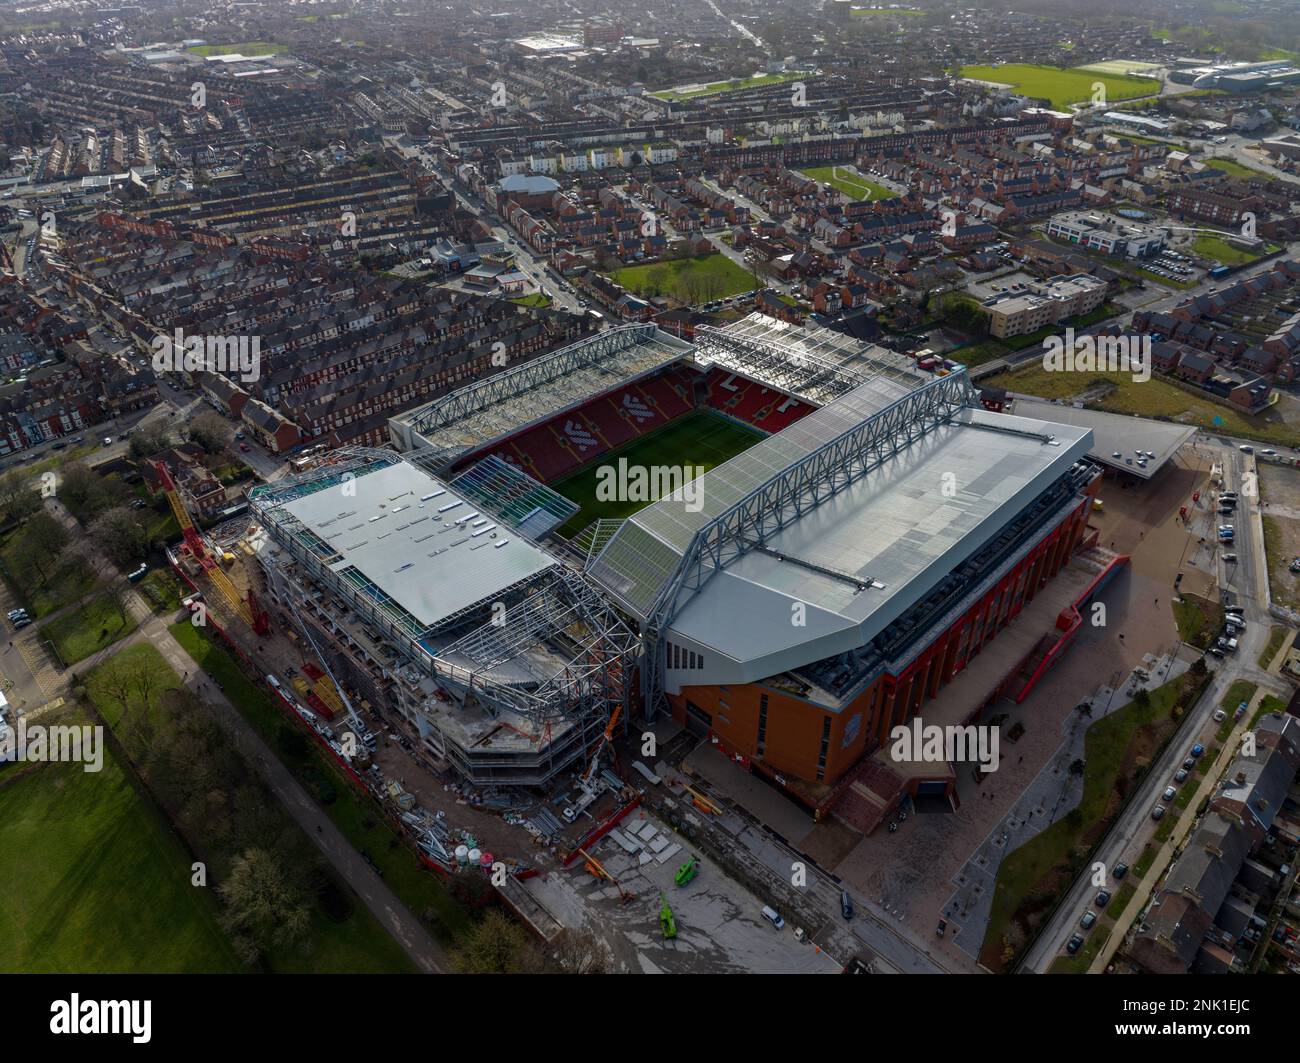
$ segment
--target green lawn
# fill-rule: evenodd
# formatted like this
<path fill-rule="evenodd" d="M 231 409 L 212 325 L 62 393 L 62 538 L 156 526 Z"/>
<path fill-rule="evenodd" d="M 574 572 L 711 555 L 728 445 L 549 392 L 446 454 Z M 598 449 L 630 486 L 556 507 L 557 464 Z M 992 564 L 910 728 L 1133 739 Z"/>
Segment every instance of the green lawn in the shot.
<path fill-rule="evenodd" d="M 1213 259 L 1225 265 L 1238 265 L 1251 263 L 1268 254 L 1278 250 L 1274 245 L 1266 244 L 1256 251 L 1234 245 L 1224 238 L 1206 234 L 1201 234 L 1193 241 L 1192 248 L 1196 254 L 1208 259 Z"/>
<path fill-rule="evenodd" d="M 396 941 L 364 905 L 354 899 L 351 912 L 338 919 L 329 917 L 319 905 L 313 910 L 312 931 L 304 947 L 273 949 L 265 958 L 266 967 L 272 972 L 287 973 L 413 973 L 416 967 Z M 162 692 L 179 687 L 179 678 L 153 645 L 143 643 L 126 648 L 112 658 L 131 667 L 144 666 L 153 676 L 153 700 L 148 710 L 157 720 Z M 116 731 L 121 721 L 122 707 L 109 695 L 102 666 L 89 674 L 86 681 L 87 693 L 109 725 Z M 245 692 L 220 679 L 227 695 L 237 704 Z M 180 636 L 182 628 L 197 636 L 198 631 L 186 622 L 172 627 L 172 634 Z"/>
<path fill-rule="evenodd" d="M 242 969 L 217 921 L 217 906 L 209 891 L 190 886 L 191 860 L 148 799 L 135 792 L 119 762 L 107 751 L 101 773 L 85 773 L 79 764 L 51 764 L 0 789 L 0 850 L 12 857 L 0 861 L 0 968 L 6 973 L 183 973 L 234 972 Z M 0 782 L 18 768 L 0 770 Z"/>
<path fill-rule="evenodd" d="M 1189 595 L 1171 602 L 1174 615 L 1180 638 L 1185 642 L 1199 649 L 1208 649 L 1212 635 L 1223 624 L 1224 610 L 1216 604 L 1197 597 Z"/>
<path fill-rule="evenodd" d="M 622 518 L 636 512 L 653 500 L 602 500 L 597 498 L 600 468 L 608 466 L 617 468 L 620 459 L 625 459 L 629 469 L 663 466 L 688 469 L 692 481 L 697 474 L 719 465 L 752 446 L 763 434 L 713 411 L 699 410 L 677 419 L 652 434 L 633 441 L 622 448 L 603 455 L 591 464 L 554 485 L 555 490 L 582 507 L 560 531 L 567 536 L 577 533 L 594 520 Z"/>
<path fill-rule="evenodd" d="M 673 89 L 661 90 L 648 94 L 653 97 L 670 102 L 687 100 L 709 95 L 736 91 L 803 79 L 811 75 L 798 73 L 785 73 L 781 74 L 757 75 L 746 78 L 737 78 L 704 84 L 696 88 L 680 91 Z"/>
<path fill-rule="evenodd" d="M 552 304 L 552 300 L 548 297 L 541 294 L 541 292 L 534 292 L 527 295 L 511 299 L 510 302 L 518 305 L 531 307 L 542 308 L 548 307 Z"/>
<path fill-rule="evenodd" d="M 1071 373 L 1046 371 L 1039 363 L 1004 373 L 982 382 L 986 386 L 1000 387 L 1049 399 L 1073 397 L 1100 382 L 1109 382 L 1115 386 L 1110 393 L 1088 405 L 1098 409 L 1176 421 L 1214 429 L 1223 433 L 1286 446 L 1300 445 L 1300 430 L 1288 425 L 1277 411 L 1271 408 L 1258 415 L 1248 415 L 1199 397 L 1157 377 L 1143 383 L 1133 381 L 1131 375 L 1123 373 Z"/>
<path fill-rule="evenodd" d="M 836 166 L 808 167 L 801 168 L 800 172 L 819 182 L 830 185 L 856 201 L 871 201 L 895 198 L 897 193 L 864 177 L 852 166 L 834 165 Z"/>
<path fill-rule="evenodd" d="M 1170 714 L 1184 686 L 1181 676 L 1153 691 L 1146 706 L 1133 701 L 1088 727 L 1085 740 L 1083 794 L 1078 807 L 1008 855 L 999 867 L 989 923 L 980 958 L 991 969 L 1003 969 L 1008 945 L 1024 944 L 1027 926 L 1049 912 L 1059 892 L 1067 887 L 1121 805 L 1122 797 L 1138 773 L 1136 757 L 1153 757 L 1175 725 Z"/>
<path fill-rule="evenodd" d="M 125 620 L 107 593 L 100 593 L 89 599 L 77 609 L 69 612 L 40 629 L 41 636 L 51 641 L 66 665 L 71 665 L 112 644 L 134 631 L 137 625 L 129 610 L 125 610 Z"/>
<path fill-rule="evenodd" d="M 1258 659 L 1258 664 L 1263 669 L 1267 669 L 1283 643 L 1289 630 L 1287 627 L 1274 625 L 1271 629 L 1269 639 Z"/>
<path fill-rule="evenodd" d="M 1015 86 L 1022 94 L 1049 100 L 1053 108 L 1066 110 L 1069 104 L 1091 100 L 1094 82 L 1104 82 L 1108 102 L 1158 94 L 1161 84 L 1154 79 L 1096 73 L 1091 71 L 1025 64 L 1005 64 L 1000 66 L 984 65 L 964 66 L 961 71 L 961 77 Z"/>
<path fill-rule="evenodd" d="M 260 56 L 280 54 L 288 50 L 286 45 L 260 41 L 235 44 L 209 44 L 192 46 L 186 49 L 188 53 L 200 56 L 206 56 L 232 54 L 240 54 L 246 56 Z"/>
<path fill-rule="evenodd" d="M 707 302 L 752 290 L 755 286 L 753 275 L 719 252 L 686 258 L 626 267 L 614 270 L 611 278 L 628 290 L 643 296 L 669 295 L 684 303 Z"/>
<path fill-rule="evenodd" d="M 1276 179 L 1271 175 L 1244 165 L 1232 159 L 1216 156 L 1212 156 L 1205 160 L 1208 166 L 1220 170 L 1232 176 L 1248 180 L 1256 178 L 1272 181 Z"/>

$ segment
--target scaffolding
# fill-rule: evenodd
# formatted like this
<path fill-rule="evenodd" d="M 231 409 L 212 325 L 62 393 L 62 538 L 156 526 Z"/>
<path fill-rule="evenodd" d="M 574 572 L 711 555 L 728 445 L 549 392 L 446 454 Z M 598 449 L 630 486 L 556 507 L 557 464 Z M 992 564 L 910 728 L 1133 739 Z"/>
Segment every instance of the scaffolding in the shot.
<path fill-rule="evenodd" d="M 512 711 L 540 728 L 548 722 L 607 718 L 615 705 L 627 705 L 628 679 L 639 648 L 638 638 L 599 593 L 578 574 L 560 563 L 494 591 L 486 598 L 431 625 L 423 625 L 299 521 L 284 507 L 298 497 L 406 460 L 393 453 L 359 447 L 336 451 L 330 462 L 294 478 L 250 491 L 250 506 L 272 540 L 300 565 L 306 576 L 349 607 L 364 622 L 383 634 L 416 671 L 494 711 Z"/>

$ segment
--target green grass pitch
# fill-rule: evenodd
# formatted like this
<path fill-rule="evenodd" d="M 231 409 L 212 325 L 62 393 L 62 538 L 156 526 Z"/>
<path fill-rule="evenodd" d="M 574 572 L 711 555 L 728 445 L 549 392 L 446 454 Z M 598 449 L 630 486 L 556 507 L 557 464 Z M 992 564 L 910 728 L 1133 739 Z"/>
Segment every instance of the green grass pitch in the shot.
<path fill-rule="evenodd" d="M 552 485 L 557 492 L 575 502 L 581 507 L 576 515 L 559 530 L 563 536 L 572 536 L 597 519 L 620 519 L 636 512 L 649 503 L 637 501 L 597 500 L 598 470 L 603 466 L 617 463 L 620 458 L 626 458 L 629 466 L 673 466 L 702 467 L 705 472 L 728 460 L 756 443 L 764 434 L 713 411 L 697 410 L 669 423 L 652 434 L 632 441 L 621 448 L 604 454 L 587 466 Z"/>

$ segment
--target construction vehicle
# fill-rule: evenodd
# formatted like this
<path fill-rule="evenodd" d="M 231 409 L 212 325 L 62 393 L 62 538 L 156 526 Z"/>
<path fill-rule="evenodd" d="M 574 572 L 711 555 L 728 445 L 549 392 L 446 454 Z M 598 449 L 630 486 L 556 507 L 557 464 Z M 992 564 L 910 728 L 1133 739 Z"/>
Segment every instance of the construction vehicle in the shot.
<path fill-rule="evenodd" d="M 193 521 L 182 499 L 178 488 L 165 462 L 157 459 L 153 464 L 161 486 L 167 497 L 184 539 L 184 548 L 201 567 L 208 578 L 235 612 L 257 635 L 265 634 L 269 629 L 269 617 L 250 588 L 247 598 L 243 597 L 213 555 Z"/>
<path fill-rule="evenodd" d="M 698 856 L 692 855 L 690 859 L 679 867 L 675 876 L 675 883 L 677 887 L 682 887 L 688 884 L 698 874 L 699 860 Z"/>
<path fill-rule="evenodd" d="M 623 887 L 598 859 L 580 847 L 577 851 L 586 861 L 584 867 L 589 873 L 598 878 L 603 878 L 615 886 L 619 893 L 621 903 L 625 904 L 635 899 L 635 894 Z"/>
<path fill-rule="evenodd" d="M 677 931 L 674 914 L 662 891 L 660 897 L 662 902 L 659 917 L 662 932 L 664 939 L 674 939 L 677 935 Z"/>

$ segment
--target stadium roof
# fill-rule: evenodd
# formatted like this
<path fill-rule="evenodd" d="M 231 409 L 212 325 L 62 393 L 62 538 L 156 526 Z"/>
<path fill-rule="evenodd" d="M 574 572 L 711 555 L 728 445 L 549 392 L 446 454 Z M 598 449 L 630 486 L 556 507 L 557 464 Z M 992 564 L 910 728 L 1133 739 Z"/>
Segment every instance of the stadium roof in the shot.
<path fill-rule="evenodd" d="M 418 436 L 436 450 L 471 450 L 517 432 L 589 400 L 592 396 L 636 379 L 678 359 L 692 350 L 691 345 L 651 325 L 630 325 L 610 329 L 460 389 L 432 402 L 405 412 L 390 420 L 390 431 L 401 450 L 415 449 Z"/>
<path fill-rule="evenodd" d="M 696 330 L 696 358 L 702 365 L 719 364 L 822 406 L 872 378 L 890 380 L 910 390 L 932 378 L 916 369 L 912 361 L 890 350 L 820 326 L 795 325 L 758 313 L 754 313 L 721 329 L 702 327 Z"/>
<path fill-rule="evenodd" d="M 1142 479 L 1151 479 L 1197 431 L 1197 427 L 1089 409 L 1084 409 L 1026 398 L 1016 398 L 1014 408 L 1017 414 L 1052 422 L 1090 429 L 1093 434 L 1093 447 L 1087 455 L 1098 462 Z M 1136 453 L 1139 449 L 1143 454 L 1152 453 L 1145 468 L 1137 464 Z M 1120 452 L 1121 458 L 1114 458 L 1114 452 Z"/>
<path fill-rule="evenodd" d="M 1010 520 L 1082 458 L 1092 443 L 1090 430 L 961 406 L 953 415 L 883 459 L 881 463 L 837 493 L 808 508 L 709 578 L 678 610 L 665 637 L 700 650 L 706 661 L 698 682 L 753 681 L 864 645 L 925 596 L 938 582 L 1000 532 Z M 588 572 L 635 615 L 647 621 L 686 556 L 696 532 L 793 465 L 890 405 L 879 380 L 867 383 L 703 476 L 693 513 L 684 492 L 662 499 L 629 518 L 610 540 Z"/>
<path fill-rule="evenodd" d="M 493 520 L 429 475 L 405 462 L 399 462 L 348 481 L 342 486 L 307 493 L 286 503 L 283 508 L 334 552 L 327 567 L 342 578 L 365 581 L 426 629 L 557 564 L 553 559 L 513 533 L 507 533 Z"/>

